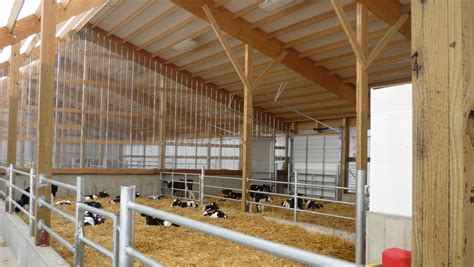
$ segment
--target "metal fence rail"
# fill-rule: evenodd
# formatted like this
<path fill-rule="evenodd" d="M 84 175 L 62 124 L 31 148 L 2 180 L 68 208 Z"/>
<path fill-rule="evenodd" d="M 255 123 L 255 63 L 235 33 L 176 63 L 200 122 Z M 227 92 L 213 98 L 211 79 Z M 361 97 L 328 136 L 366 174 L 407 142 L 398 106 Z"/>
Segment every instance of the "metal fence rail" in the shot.
<path fill-rule="evenodd" d="M 0 168 L 6 170 L 8 179 L 0 178 L 7 185 L 8 193 L 4 193 L 9 204 L 9 212 L 15 206 L 19 207 L 21 211 L 28 215 L 30 222 L 30 234 L 32 234 L 35 227 L 46 232 L 68 250 L 74 254 L 74 266 L 84 266 L 84 246 L 88 246 L 111 259 L 113 267 L 121 266 L 128 267 L 132 266 L 134 259 L 148 266 L 163 266 L 155 261 L 134 248 L 134 212 L 139 212 L 213 236 L 234 242 L 245 246 L 312 266 L 357 266 L 352 263 L 323 255 L 258 238 L 220 227 L 190 219 L 135 203 L 135 186 L 122 186 L 120 197 L 120 215 L 89 206 L 84 203 L 84 190 L 85 186 L 83 177 L 77 177 L 76 185 L 60 182 L 40 175 L 36 176 L 31 169 L 29 173 L 15 170 L 12 165 L 7 168 L 2 166 Z M 113 220 L 113 245 L 111 251 L 84 235 L 84 214 L 85 210 Z M 53 185 L 76 192 L 76 212 L 75 217 L 49 203 L 42 197 L 35 196 L 37 187 Z M 33 203 L 39 206 L 47 208 L 75 225 L 75 236 L 73 245 L 41 220 L 35 221 Z M 200 174 L 187 174 L 183 173 L 177 174 L 169 173 L 172 177 L 171 181 L 175 182 L 174 176 L 184 175 L 184 180 L 178 182 L 188 182 L 188 177 L 199 177 L 198 181 L 191 182 L 200 186 L 198 191 L 201 203 L 204 203 L 204 197 L 224 197 L 205 194 L 205 189 L 228 189 L 241 192 L 241 188 L 232 188 L 224 186 L 206 184 L 206 179 L 216 179 L 239 180 L 241 178 L 213 176 L 206 176 L 203 169 Z M 29 176 L 31 193 L 12 183 L 14 174 Z M 14 189 L 30 198 L 30 210 L 22 209 L 15 201 L 13 195 Z M 264 192 L 272 195 L 289 196 L 306 199 L 307 197 L 298 196 L 296 189 L 293 195 L 273 192 Z M 354 219 L 341 216 L 316 212 L 311 212 L 319 215 L 331 216 L 346 219 Z M 250 200 L 248 203 L 285 208 L 265 203 L 256 203 Z M 306 210 L 293 209 L 294 212 L 310 212 Z M 185 188 L 180 190 L 186 192 L 194 192 Z M 294 186 L 297 190 L 297 173 Z M 228 199 L 235 201 L 242 201 L 234 199 Z M 286 182 L 274 181 L 280 183 Z"/>
<path fill-rule="evenodd" d="M 134 212 L 136 211 L 189 228 L 196 231 L 237 243 L 238 244 L 265 252 L 311 266 L 356 266 L 355 264 L 342 260 L 304 250 L 278 243 L 262 239 L 224 228 L 201 222 L 177 215 L 138 204 L 134 202 L 135 191 L 135 187 L 121 186 L 121 212 L 122 216 L 120 226 L 120 252 L 121 266 L 128 267 L 132 266 L 133 258 L 138 260 L 151 266 L 160 266 L 160 264 L 145 256 L 137 256 L 137 251 L 133 249 L 133 241 L 128 237 L 133 235 L 134 227 L 133 220 Z"/>
<path fill-rule="evenodd" d="M 323 174 L 299 173 L 295 171 L 292 176 L 293 178 L 286 181 L 282 181 L 250 178 L 248 181 L 259 185 L 266 184 L 271 186 L 276 185 L 284 186 L 287 192 L 278 191 L 264 192 L 265 195 L 284 197 L 288 199 L 293 198 L 296 204 L 298 200 L 309 201 L 315 201 L 325 203 L 334 203 L 344 205 L 355 206 L 357 203 L 334 199 L 302 195 L 298 194 L 300 188 L 319 188 L 328 190 L 341 191 L 354 189 L 349 187 L 335 186 L 330 185 L 301 183 L 299 177 L 300 175 L 307 176 L 313 175 L 316 176 Z M 191 184 L 199 184 L 199 191 L 192 190 L 199 195 L 199 201 L 201 205 L 205 205 L 205 198 L 208 198 L 241 202 L 241 199 L 230 198 L 226 196 L 216 192 L 216 190 L 231 190 L 236 193 L 241 193 L 242 190 L 240 182 L 243 178 L 239 177 L 218 176 L 212 175 L 206 175 L 203 167 L 200 174 L 193 173 L 171 172 L 164 172 L 162 173 L 171 176 L 171 180 L 167 179 L 163 179 L 163 175 L 160 176 L 162 182 L 169 181 L 176 181 L 177 177 L 199 176 L 199 181 Z M 265 202 L 267 203 L 258 203 L 250 199 L 246 201 L 250 205 L 259 205 L 263 207 L 269 207 L 276 208 L 293 212 L 293 220 L 298 222 L 298 214 L 301 213 L 313 214 L 319 216 L 323 216 L 347 220 L 354 221 L 355 217 L 319 211 L 298 208 L 295 204 L 293 208 L 283 207 L 277 203 Z M 171 192 L 175 191 L 189 192 L 190 190 L 172 188 Z M 261 191 L 247 190 L 248 193 L 262 193 Z M 238 184 L 233 187 L 228 184 L 238 182 Z M 188 197 L 182 197 L 186 199 L 193 199 Z M 164 193 L 165 196 L 171 196 L 168 194 Z M 225 183 L 228 185 L 223 185 Z"/>

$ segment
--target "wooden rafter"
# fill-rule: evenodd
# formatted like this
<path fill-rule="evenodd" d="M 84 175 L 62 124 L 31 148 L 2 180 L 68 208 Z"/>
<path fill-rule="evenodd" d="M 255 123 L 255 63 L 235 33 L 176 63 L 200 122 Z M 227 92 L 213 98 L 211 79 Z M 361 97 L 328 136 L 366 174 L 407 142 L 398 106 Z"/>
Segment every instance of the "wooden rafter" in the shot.
<path fill-rule="evenodd" d="M 115 4 L 100 16 L 96 21 L 96 22 L 91 25 L 91 28 L 94 28 L 116 10 L 122 5 L 124 0 L 118 0 Z"/>
<path fill-rule="evenodd" d="M 31 15 L 17 21 L 11 32 L 5 27 L 0 28 L 0 48 L 3 48 L 16 42 L 24 39 L 33 34 L 40 32 L 40 22 L 36 15 Z M 68 19 L 73 16 L 80 14 L 94 7 L 102 5 L 106 3 L 106 0 L 84 0 L 82 1 L 72 1 L 69 5 L 67 9 L 64 9 L 59 5 L 56 6 L 56 12 L 57 24 Z"/>
<path fill-rule="evenodd" d="M 118 23 L 110 30 L 108 31 L 108 35 L 106 36 L 109 36 L 113 34 L 117 31 L 122 28 L 128 23 L 134 19 L 141 13 L 147 9 L 156 2 L 154 1 L 156 0 L 148 0 L 145 2 L 140 6 L 134 12 Z"/>
<path fill-rule="evenodd" d="M 191 16 L 181 21 L 177 24 L 169 28 L 165 31 L 157 36 L 152 38 L 148 40 L 144 43 L 138 46 L 138 50 L 144 49 L 162 40 L 172 34 L 184 28 L 198 19 L 194 16 Z"/>
<path fill-rule="evenodd" d="M 388 43 L 395 35 L 398 31 L 404 24 L 407 19 L 408 21 L 409 15 L 407 14 L 403 14 L 396 23 L 392 25 L 383 37 L 379 41 L 375 47 L 370 53 L 366 63 L 366 65 L 368 68 L 371 64 L 383 50 Z"/>
<path fill-rule="evenodd" d="M 22 8 L 24 4 L 24 0 L 15 0 L 12 7 L 7 23 L 6 27 L 8 28 L 11 33 L 13 29 L 15 24 L 17 21 L 18 15 L 20 14 L 21 8 Z"/>
<path fill-rule="evenodd" d="M 212 28 L 224 49 L 240 79 L 245 86 L 251 90 L 252 86 L 251 87 L 251 82 L 246 76 L 239 62 L 234 54 L 232 49 L 223 35 L 212 13 L 207 5 L 203 5 L 203 9 L 207 17 Z"/>
<path fill-rule="evenodd" d="M 353 32 L 351 24 L 346 15 L 341 4 L 340 4 L 338 0 L 331 0 L 331 3 L 335 11 L 343 29 L 353 50 L 356 55 L 360 60 L 361 64 L 363 64 L 367 69 L 367 59 L 365 53 L 363 53 L 360 43 L 357 40 L 355 33 Z"/>
<path fill-rule="evenodd" d="M 232 19 L 234 14 L 222 7 L 212 10 L 213 15 L 219 23 L 219 28 L 244 42 L 252 45 L 257 50 L 273 59 L 278 57 L 283 50 L 284 43 L 274 38 L 267 40 L 268 34 L 259 28 L 251 30 L 251 23 L 241 18 Z M 344 99 L 355 102 L 355 91 L 353 87 L 341 83 L 341 77 L 334 75 L 328 75 L 328 70 L 323 67 L 314 67 L 315 62 L 308 58 L 300 58 L 299 52 L 293 49 L 289 49 L 288 54 L 282 61 L 282 64 L 308 79 L 320 85 Z M 208 19 L 201 7 L 207 2 L 203 0 L 192 1 L 180 0 L 171 0 L 176 4 L 197 16 L 208 21 Z"/>
<path fill-rule="evenodd" d="M 123 38 L 123 43 L 124 43 L 132 39 L 145 31 L 154 25 L 155 25 L 161 21 L 165 18 L 176 12 L 179 8 L 177 6 L 173 6 L 161 13 L 159 15 L 142 25 L 131 33 Z"/>
<path fill-rule="evenodd" d="M 355 0 L 362 4 L 366 5 L 371 12 L 379 17 L 383 20 L 389 25 L 394 25 L 405 11 L 406 11 L 401 3 L 397 0 Z M 403 35 L 409 40 L 411 40 L 411 21 L 409 18 L 398 31 Z"/>
<path fill-rule="evenodd" d="M 262 26 L 276 20 L 289 15 L 293 13 L 303 9 L 318 2 L 318 0 L 308 0 L 301 2 L 288 7 L 281 10 L 263 18 L 251 24 L 251 29 L 254 29 Z"/>
<path fill-rule="evenodd" d="M 287 26 L 273 32 L 269 33 L 268 38 L 272 38 L 277 37 L 290 32 L 312 25 L 333 17 L 336 16 L 334 10 L 330 10 L 315 16 L 313 16 L 307 19 L 298 22 Z M 343 8 L 345 12 L 349 12 L 355 9 L 356 5 L 352 2 L 348 4 L 343 6 Z"/>
<path fill-rule="evenodd" d="M 254 3 L 250 4 L 247 6 L 239 10 L 235 13 L 232 15 L 232 19 L 236 19 L 245 15 L 257 9 L 259 6 L 263 1 L 264 0 L 258 0 Z"/>
<path fill-rule="evenodd" d="M 252 83 L 252 91 L 256 89 L 260 84 L 273 70 L 288 54 L 288 51 L 284 50 L 283 51 L 277 58 L 276 58 L 270 63 L 268 65 Z"/>
<path fill-rule="evenodd" d="M 190 39 L 198 38 L 198 37 L 203 35 L 211 31 L 213 29 L 207 26 L 202 29 L 199 30 L 188 36 L 186 36 L 168 45 L 153 53 L 153 57 L 157 56 L 166 52 L 173 48 L 173 46 L 185 40 Z"/>

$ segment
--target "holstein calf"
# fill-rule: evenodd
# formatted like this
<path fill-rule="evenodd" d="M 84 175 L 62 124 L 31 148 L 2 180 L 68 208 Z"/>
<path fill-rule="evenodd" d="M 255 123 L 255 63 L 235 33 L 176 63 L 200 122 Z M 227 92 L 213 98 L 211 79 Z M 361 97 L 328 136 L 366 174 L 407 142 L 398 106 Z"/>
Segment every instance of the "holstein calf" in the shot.
<path fill-rule="evenodd" d="M 323 204 L 317 202 L 312 200 L 308 200 L 306 204 L 306 208 L 309 209 L 321 209 L 323 208 Z"/>
<path fill-rule="evenodd" d="M 203 216 L 208 216 L 212 218 L 222 218 L 227 219 L 228 217 L 226 214 L 219 210 L 219 209 L 218 205 L 214 202 L 212 202 L 204 207 L 203 210 Z"/>
<path fill-rule="evenodd" d="M 30 200 L 28 196 L 24 194 L 23 193 L 17 201 L 16 201 L 21 207 L 25 208 L 26 205 L 29 205 L 29 200 Z M 58 190 L 58 186 L 56 185 L 51 185 L 51 203 L 55 203 L 55 198 Z M 27 187 L 24 191 L 28 192 L 29 194 L 30 190 L 30 187 Z M 20 210 L 19 208 L 15 207 L 15 212 L 17 212 L 17 214 Z"/>
<path fill-rule="evenodd" d="M 68 205 L 72 205 L 71 201 L 67 200 L 62 200 L 55 203 L 56 206 Z"/>
<path fill-rule="evenodd" d="M 88 211 L 85 211 L 84 216 L 84 225 L 91 225 L 93 226 L 102 224 L 106 221 L 99 215 L 95 214 Z"/>
<path fill-rule="evenodd" d="M 151 195 L 147 197 L 147 199 L 156 200 L 162 200 L 160 199 L 164 198 L 164 196 L 160 194 L 161 195 Z"/>
<path fill-rule="evenodd" d="M 142 213 L 141 216 L 146 218 L 146 225 L 154 225 L 159 226 L 161 225 L 169 227 L 170 226 L 179 227 L 179 225 L 174 224 L 168 221 L 159 219 L 160 218 L 151 217 L 153 216 L 147 215 Z"/>
<path fill-rule="evenodd" d="M 103 198 L 110 197 L 110 195 L 105 191 L 101 191 L 103 192 L 99 192 L 98 195 L 99 198 Z"/>
<path fill-rule="evenodd" d="M 192 201 L 182 201 L 178 199 L 174 199 L 172 203 L 171 202 L 171 207 L 178 207 L 185 208 L 189 207 L 196 208 L 198 207 L 198 204 L 196 202 Z"/>
<path fill-rule="evenodd" d="M 101 209 L 102 207 L 101 203 L 93 201 L 88 201 L 90 202 L 85 202 L 86 205 L 96 208 Z"/>
<path fill-rule="evenodd" d="M 185 181 L 181 178 L 180 181 L 164 181 L 164 182 L 170 190 L 173 188 L 173 196 L 177 196 L 186 197 L 188 196 L 184 196 L 185 190 Z M 187 189 L 191 199 L 195 199 L 195 196 L 193 191 L 192 193 L 193 187 L 193 182 L 195 181 L 190 179 L 186 181 L 186 189 Z"/>
<path fill-rule="evenodd" d="M 233 191 L 228 189 L 223 189 L 225 190 L 222 190 L 223 197 L 227 198 L 234 199 L 238 200 L 242 198 L 242 193 L 234 192 Z"/>
<path fill-rule="evenodd" d="M 293 197 L 282 202 L 281 205 L 282 206 L 286 208 L 289 208 L 294 209 L 295 205 L 295 202 Z M 298 197 L 297 204 L 297 208 L 299 209 L 303 209 L 303 199 L 299 198 Z"/>
<path fill-rule="evenodd" d="M 257 210 L 257 212 L 263 212 L 264 210 L 264 205 L 260 205 L 265 203 L 266 202 L 271 202 L 273 201 L 270 195 L 263 193 L 266 192 L 271 192 L 273 191 L 271 190 L 275 188 L 271 186 L 266 184 L 260 185 L 251 184 L 250 186 L 250 190 L 253 191 L 259 191 L 257 192 L 250 192 L 249 197 L 250 195 L 250 199 L 254 202 L 260 203 L 262 204 L 256 204 Z M 250 203 L 250 212 L 252 212 L 252 206 Z"/>

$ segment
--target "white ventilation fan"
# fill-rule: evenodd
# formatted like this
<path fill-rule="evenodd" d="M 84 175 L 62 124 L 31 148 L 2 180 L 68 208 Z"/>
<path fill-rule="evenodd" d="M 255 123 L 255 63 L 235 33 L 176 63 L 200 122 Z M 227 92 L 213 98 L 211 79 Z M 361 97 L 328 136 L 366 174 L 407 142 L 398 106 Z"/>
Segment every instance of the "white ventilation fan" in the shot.
<path fill-rule="evenodd" d="M 266 0 L 259 4 L 260 9 L 261 9 L 267 12 L 272 12 L 283 7 L 288 5 L 294 2 L 294 0 Z"/>
<path fill-rule="evenodd" d="M 173 49 L 177 51 L 183 51 L 195 46 L 196 45 L 196 41 L 194 39 L 190 38 L 188 38 L 178 43 L 173 46 Z"/>

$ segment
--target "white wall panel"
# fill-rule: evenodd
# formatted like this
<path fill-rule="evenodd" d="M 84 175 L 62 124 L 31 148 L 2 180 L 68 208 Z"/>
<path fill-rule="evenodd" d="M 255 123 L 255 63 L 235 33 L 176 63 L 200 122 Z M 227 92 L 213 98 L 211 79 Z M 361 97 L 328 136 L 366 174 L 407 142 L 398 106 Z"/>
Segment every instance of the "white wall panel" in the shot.
<path fill-rule="evenodd" d="M 412 213 L 412 94 L 411 85 L 404 85 L 371 91 L 371 163 L 370 168 L 371 172 L 370 187 L 370 210 L 376 212 L 398 215 L 407 216 L 411 217 Z"/>

